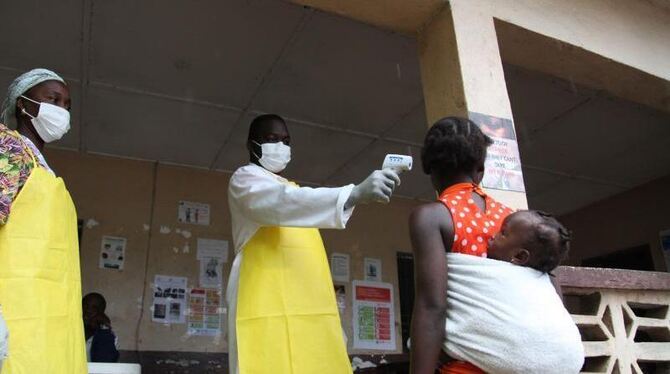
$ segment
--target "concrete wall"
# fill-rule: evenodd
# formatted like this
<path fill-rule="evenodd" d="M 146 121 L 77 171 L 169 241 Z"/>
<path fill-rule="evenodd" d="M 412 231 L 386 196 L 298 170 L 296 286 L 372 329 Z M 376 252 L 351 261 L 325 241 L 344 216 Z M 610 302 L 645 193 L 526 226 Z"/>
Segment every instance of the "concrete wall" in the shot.
<path fill-rule="evenodd" d="M 656 270 L 667 271 L 660 245 L 659 231 L 670 229 L 670 194 L 670 175 L 660 179 L 592 205 L 559 218 L 573 233 L 574 241 L 571 249 L 570 264 L 579 264 L 584 259 L 602 255 L 615 251 L 649 243 L 652 252 Z"/>
<path fill-rule="evenodd" d="M 199 270 L 196 255 L 196 241 L 198 237 L 222 239 L 232 241 L 227 196 L 228 174 L 180 167 L 160 165 L 148 162 L 88 155 L 75 152 L 49 149 L 47 153 L 48 160 L 57 173 L 64 178 L 77 206 L 79 217 L 90 224 L 83 229 L 81 248 L 83 292 L 99 291 L 108 299 L 108 312 L 123 350 L 160 351 L 222 352 L 227 350 L 226 338 L 194 337 L 186 336 L 186 325 L 163 325 L 151 321 L 152 285 L 155 274 L 186 276 L 189 280 L 189 287 L 197 285 Z M 323 230 L 322 234 L 328 252 L 350 253 L 351 259 L 351 279 L 363 279 L 363 257 L 382 258 L 383 280 L 395 286 L 397 341 L 400 348 L 400 314 L 397 287 L 396 251 L 411 251 L 406 220 L 410 211 L 417 203 L 410 200 L 396 199 L 389 206 L 371 205 L 357 207 L 346 231 Z M 98 265 L 102 235 L 122 236 L 128 239 L 124 271 L 100 269 Z M 180 199 L 211 204 L 211 226 L 182 225 L 177 222 L 177 204 Z M 349 339 L 350 348 L 353 341 L 351 327 L 351 283 L 346 286 L 347 306 L 343 320 Z M 224 279 L 227 281 L 233 254 L 224 268 Z M 189 239 L 174 231 L 178 228 L 189 231 L 192 235 Z M 170 227 L 170 234 L 161 233 L 161 227 Z M 187 253 L 183 252 L 186 245 L 191 249 Z"/>
<path fill-rule="evenodd" d="M 549 0 L 451 0 L 452 7 L 465 10 L 474 14 L 485 14 L 590 51 L 664 79 L 670 81 L 670 66 L 667 62 L 670 58 L 670 49 L 667 44 L 670 39 L 670 6 L 661 7 L 645 0 L 565 0 L 561 1 Z"/>

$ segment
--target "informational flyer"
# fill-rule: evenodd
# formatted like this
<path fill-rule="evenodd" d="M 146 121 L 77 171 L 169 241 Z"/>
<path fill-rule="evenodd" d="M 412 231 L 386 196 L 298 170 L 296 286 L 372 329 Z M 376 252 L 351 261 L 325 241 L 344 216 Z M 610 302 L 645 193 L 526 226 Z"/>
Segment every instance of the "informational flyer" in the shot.
<path fill-rule="evenodd" d="M 215 336 L 221 334 L 221 293 L 219 289 L 193 288 L 190 293 L 189 304 L 189 316 L 187 332 L 189 335 L 210 336 Z"/>
<path fill-rule="evenodd" d="M 364 278 L 366 281 L 381 282 L 382 278 L 382 264 L 381 259 L 369 258 L 364 258 L 364 273 L 365 277 Z"/>
<path fill-rule="evenodd" d="M 228 261 L 228 250 L 229 246 L 228 241 L 224 240 L 199 238 L 197 240 L 197 258 L 200 262 L 199 267 L 200 268 L 199 283 L 200 287 L 211 288 L 221 288 L 222 284 L 222 264 Z"/>
<path fill-rule="evenodd" d="M 663 253 L 666 265 L 666 270 L 667 268 L 670 273 L 670 228 L 669 230 L 665 230 L 660 232 L 660 237 L 662 253 Z"/>
<path fill-rule="evenodd" d="M 336 253 L 331 254 L 331 272 L 333 280 L 339 282 L 348 282 L 350 277 L 350 258 L 348 254 Z"/>
<path fill-rule="evenodd" d="M 212 257 L 205 257 L 200 259 L 200 268 L 199 283 L 200 287 L 215 288 L 221 288 L 222 284 L 222 261 L 220 258 Z"/>
<path fill-rule="evenodd" d="M 485 165 L 486 170 L 482 183 L 484 187 L 494 189 L 525 192 L 525 188 L 519 153 L 518 145 L 515 133 L 513 123 L 510 119 L 501 118 L 473 112 L 469 112 L 469 118 L 479 126 L 481 130 L 493 140 L 493 144 L 488 149 Z"/>
<path fill-rule="evenodd" d="M 354 342 L 353 347 L 359 349 L 384 350 L 396 350 L 396 337 L 393 292 L 393 285 L 386 283 L 359 281 L 353 281 L 353 320 Z"/>
<path fill-rule="evenodd" d="M 210 225 L 210 205 L 208 204 L 194 202 L 184 201 L 179 201 L 178 206 L 178 222 L 183 223 L 201 225 Z"/>
<path fill-rule="evenodd" d="M 180 324 L 185 323 L 186 317 L 186 303 L 187 281 L 187 277 L 181 277 L 160 275 L 156 275 L 154 281 L 154 298 L 152 308 L 152 321 L 161 323 L 172 324 Z"/>
<path fill-rule="evenodd" d="M 124 267 L 126 246 L 127 242 L 126 238 L 109 236 L 103 236 L 101 244 L 101 252 L 99 260 L 99 268 L 122 270 Z"/>
<path fill-rule="evenodd" d="M 222 260 L 222 262 L 228 262 L 228 253 L 229 245 L 228 241 L 224 240 L 197 238 L 197 259 L 210 258 L 217 258 Z"/>

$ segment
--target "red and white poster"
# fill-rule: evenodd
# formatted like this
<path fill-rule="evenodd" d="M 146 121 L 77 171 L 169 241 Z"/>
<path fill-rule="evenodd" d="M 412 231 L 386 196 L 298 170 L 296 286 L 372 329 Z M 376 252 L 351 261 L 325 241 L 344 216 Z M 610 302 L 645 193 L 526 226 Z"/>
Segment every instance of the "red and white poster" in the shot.
<path fill-rule="evenodd" d="M 393 285 L 386 283 L 358 281 L 353 281 L 353 318 L 354 342 L 353 347 L 357 349 L 388 350 L 396 350 L 396 339 L 393 291 Z"/>
<path fill-rule="evenodd" d="M 488 148 L 487 157 L 485 164 L 485 174 L 481 185 L 487 188 L 521 192 L 525 192 L 524 182 L 517 140 L 513 123 L 510 119 L 496 117 L 474 112 L 469 112 L 469 118 L 480 127 L 481 130 L 493 140 L 493 144 Z"/>

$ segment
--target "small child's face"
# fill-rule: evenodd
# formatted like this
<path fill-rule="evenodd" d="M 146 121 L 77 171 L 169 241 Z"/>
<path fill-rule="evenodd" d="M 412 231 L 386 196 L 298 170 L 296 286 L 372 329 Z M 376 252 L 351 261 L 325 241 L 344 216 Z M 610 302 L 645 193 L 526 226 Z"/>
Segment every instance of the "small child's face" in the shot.
<path fill-rule="evenodd" d="M 531 216 L 526 212 L 522 211 L 511 214 L 504 220 L 500 230 L 489 243 L 488 248 L 488 258 L 523 265 L 527 263 L 529 259 L 529 252 L 524 247 L 523 243 L 526 243 L 529 235 L 533 230 L 533 221 Z"/>

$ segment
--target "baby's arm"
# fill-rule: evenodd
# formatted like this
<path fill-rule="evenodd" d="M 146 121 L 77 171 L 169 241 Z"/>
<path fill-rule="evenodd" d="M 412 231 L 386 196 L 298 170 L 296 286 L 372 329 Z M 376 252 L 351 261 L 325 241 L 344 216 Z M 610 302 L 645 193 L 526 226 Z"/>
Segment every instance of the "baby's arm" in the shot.
<path fill-rule="evenodd" d="M 443 341 L 446 311 L 447 270 L 446 249 L 451 247 L 453 240 L 453 226 L 451 217 L 446 208 L 440 203 L 425 204 L 415 209 L 410 217 L 410 233 L 414 255 L 415 296 L 411 328 L 411 344 L 410 373 L 415 374 L 433 374 L 436 366 Z"/>

